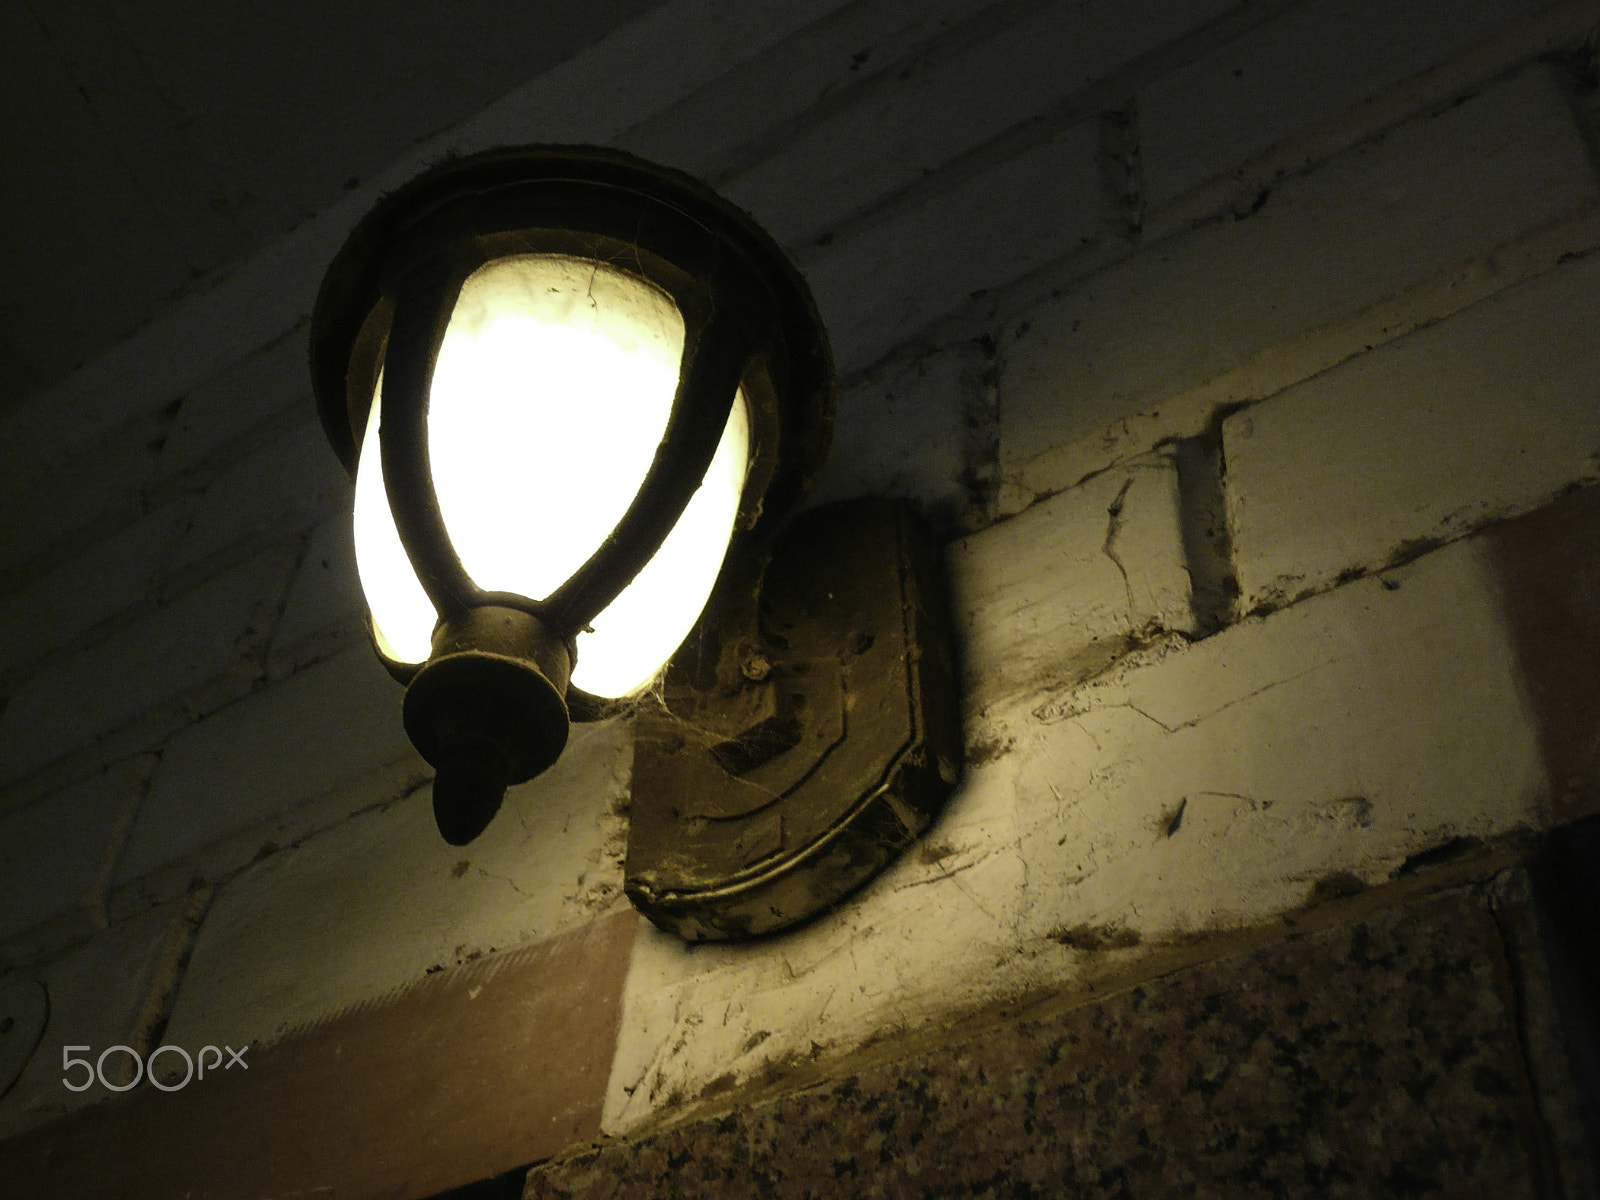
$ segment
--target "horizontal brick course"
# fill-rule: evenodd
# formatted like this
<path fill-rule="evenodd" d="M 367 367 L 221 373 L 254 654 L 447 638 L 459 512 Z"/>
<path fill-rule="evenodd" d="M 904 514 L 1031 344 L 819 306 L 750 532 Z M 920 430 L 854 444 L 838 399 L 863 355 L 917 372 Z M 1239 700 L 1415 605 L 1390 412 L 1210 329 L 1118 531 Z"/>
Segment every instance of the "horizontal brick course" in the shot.
<path fill-rule="evenodd" d="M 1551 6 L 1550 0 L 1412 0 L 1400 5 L 1378 0 L 1315 0 L 1295 6 L 1150 85 L 1139 94 L 1143 167 L 1151 204 L 1160 204 L 1257 155 L 1290 136 L 1502 30 L 1517 19 Z"/>
<path fill-rule="evenodd" d="M 1537 66 L 1441 114 L 1416 119 L 1300 178 L 1278 184 L 1260 210 L 1242 220 L 1225 220 L 1155 244 L 1069 289 L 1061 299 L 1041 305 L 1001 341 L 1002 469 L 1012 477 L 1050 448 L 1088 439 L 1134 413 L 1159 408 L 1165 398 L 1221 374 L 1305 332 L 1355 312 L 1454 264 L 1488 254 L 1509 239 L 1593 203 L 1600 189 L 1582 137 L 1551 71 Z"/>
<path fill-rule="evenodd" d="M 0 820 L 0 939 L 6 939 L 52 917 L 77 910 L 81 917 L 72 931 L 82 936 L 103 916 L 104 890 L 109 881 L 111 862 L 126 834 L 127 821 L 148 777 L 150 764 L 141 757 L 115 764 L 103 772 Z"/>
<path fill-rule="evenodd" d="M 632 731 L 624 721 L 577 728 L 564 756 L 547 774 L 510 790 L 504 807 L 482 836 L 468 847 L 450 847 L 437 835 L 427 787 L 391 806 L 365 813 L 264 859 L 220 889 L 173 1010 L 168 1037 L 188 1042 L 275 1039 L 297 1025 L 326 1018 L 435 971 L 585 924 L 620 900 L 623 824 L 618 810 L 627 795 Z"/>
<path fill-rule="evenodd" d="M 332 659 L 257 691 L 182 731 L 170 741 L 119 867 L 118 880 L 128 880 L 188 855 L 215 840 L 257 824 L 352 779 L 411 754 L 399 716 L 403 689 L 388 676 L 369 648 L 358 644 Z"/>
<path fill-rule="evenodd" d="M 7 634 L 0 646 L 0 678 L 11 676 L 18 670 L 48 656 L 107 621 L 152 602 L 160 577 L 160 562 L 182 534 L 189 520 L 189 504 L 181 501 L 161 509 L 93 545 L 18 590 L 0 596 L 0 626 Z"/>
<path fill-rule="evenodd" d="M 1094 158 L 1098 127 L 1092 122 L 1078 125 L 977 177 L 839 241 L 806 268 L 842 375 L 866 366 L 938 318 L 959 308 L 979 292 L 1002 286 L 1038 266 L 1083 245 L 1103 232 L 1111 214 Z"/>
<path fill-rule="evenodd" d="M 822 106 L 850 105 L 862 84 L 884 71 L 893 70 L 931 38 L 989 5 L 990 0 L 881 0 L 868 4 L 845 4 L 794 32 L 779 44 L 736 65 L 684 99 L 626 131 L 617 140 L 624 148 L 654 161 L 672 163 L 717 185 L 781 138 L 788 127 L 805 125 Z"/>
<path fill-rule="evenodd" d="M 342 511 L 319 526 L 308 539 L 274 631 L 268 658 L 269 675 L 277 678 L 352 643 L 366 641 L 366 611 L 355 561 L 351 517 Z"/>
<path fill-rule="evenodd" d="M 188 698 L 205 708 L 242 693 L 261 672 L 257 659 L 263 649 L 293 560 L 281 552 L 268 552 L 222 575 L 94 645 L 76 652 L 28 680 L 9 699 L 0 717 L 0 780 L 10 781 L 148 712 L 164 702 Z"/>
<path fill-rule="evenodd" d="M 313 414 L 308 411 L 304 420 L 214 478 L 196 504 L 188 530 L 166 566 L 172 573 L 228 550 L 231 546 L 279 539 L 305 529 L 340 509 L 348 511 L 354 494 L 351 479 L 334 454 Z"/>
<path fill-rule="evenodd" d="M 832 118 L 816 126 L 727 186 L 728 197 L 748 209 L 783 243 L 800 247 L 958 156 L 1051 107 L 1133 58 L 1228 10 L 1237 0 L 1123 0 L 1119 3 L 1044 5 L 1026 18 L 985 38 L 980 24 L 972 33 L 977 42 L 946 58 L 908 66 Z"/>
<path fill-rule="evenodd" d="M 1180 521 L 1177 472 L 1170 458 L 1155 455 L 1146 463 L 1112 471 L 1039 504 L 1018 517 L 953 543 L 946 552 L 966 679 L 965 703 L 973 714 L 1015 694 L 1074 683 L 1102 669 L 1131 646 L 1167 631 L 1196 631 Z"/>
<path fill-rule="evenodd" d="M 1477 526 L 1540 507 L 1574 483 L 1600 479 L 1600 271 L 1600 255 L 1590 255 L 1381 348 L 1229 418 L 1223 426 L 1229 506 L 1238 571 L 1246 607 L 1278 604 L 1431 543 L 1457 537 Z"/>

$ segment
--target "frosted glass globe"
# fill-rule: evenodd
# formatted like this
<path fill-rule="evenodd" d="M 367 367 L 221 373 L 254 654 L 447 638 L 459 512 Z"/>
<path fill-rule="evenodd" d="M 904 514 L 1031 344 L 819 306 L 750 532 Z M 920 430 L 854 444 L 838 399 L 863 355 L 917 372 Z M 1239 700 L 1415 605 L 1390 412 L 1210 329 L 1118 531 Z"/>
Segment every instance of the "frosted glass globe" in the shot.
<path fill-rule="evenodd" d="M 588 559 L 625 513 L 650 467 L 670 416 L 683 353 L 684 324 L 671 297 L 637 276 L 597 262 L 557 255 L 523 255 L 493 261 L 467 279 L 450 319 L 435 368 L 428 415 L 429 454 L 441 515 L 466 572 L 483 589 L 545 598 Z M 749 455 L 748 413 L 741 391 L 701 485 L 654 558 L 578 638 L 572 685 L 602 697 L 622 697 L 649 683 L 696 622 L 719 573 L 742 495 Z M 427 659 L 437 615 L 410 566 L 387 506 L 379 447 L 381 375 L 358 461 L 354 516 L 357 565 L 381 652 L 400 663 L 419 663 Z"/>

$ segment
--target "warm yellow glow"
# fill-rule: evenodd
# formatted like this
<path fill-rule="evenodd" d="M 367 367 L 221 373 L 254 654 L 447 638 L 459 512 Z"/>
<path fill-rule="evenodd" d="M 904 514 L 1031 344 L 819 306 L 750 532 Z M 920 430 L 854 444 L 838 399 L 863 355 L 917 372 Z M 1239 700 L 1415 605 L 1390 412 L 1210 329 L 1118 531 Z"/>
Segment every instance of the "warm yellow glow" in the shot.
<path fill-rule="evenodd" d="M 441 347 L 431 392 L 428 430 L 431 463 L 442 516 L 467 572 L 481 588 L 543 598 L 586 561 L 623 515 L 649 468 L 670 414 L 685 339 L 682 319 L 670 297 L 635 276 L 591 261 L 548 255 L 501 259 L 477 271 L 464 285 Z M 579 658 L 572 683 L 599 696 L 621 696 L 649 682 L 693 626 L 716 579 L 736 515 L 748 461 L 748 421 L 741 393 L 701 488 L 654 559 L 578 640 Z M 376 397 L 358 465 L 355 513 L 357 563 L 381 650 L 402 663 L 426 660 L 436 617 L 401 548 L 383 492 Z"/>
<path fill-rule="evenodd" d="M 431 638 L 437 615 L 414 572 L 402 546 L 388 504 L 384 486 L 379 446 L 381 375 L 369 416 L 358 463 L 353 517 L 355 550 L 359 576 L 371 615 L 375 639 L 381 652 L 394 661 L 409 663 L 425 662 L 431 650 Z"/>
<path fill-rule="evenodd" d="M 647 685 L 688 634 L 704 607 L 719 572 L 737 514 L 748 465 L 748 419 L 742 390 L 731 412 L 715 456 L 702 483 L 662 546 L 624 591 L 591 622 L 594 631 L 577 637 L 578 660 L 572 677 L 573 685 L 598 696 L 620 697 Z"/>

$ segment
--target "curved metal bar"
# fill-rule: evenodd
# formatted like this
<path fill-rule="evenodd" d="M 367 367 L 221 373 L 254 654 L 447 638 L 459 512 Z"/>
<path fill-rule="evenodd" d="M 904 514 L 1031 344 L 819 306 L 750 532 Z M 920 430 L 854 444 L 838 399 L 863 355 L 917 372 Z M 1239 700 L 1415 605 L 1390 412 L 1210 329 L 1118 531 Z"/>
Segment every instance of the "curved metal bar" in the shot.
<path fill-rule="evenodd" d="M 684 366 L 669 422 L 651 465 L 630 506 L 608 536 L 580 568 L 544 600 L 546 619 L 552 627 L 569 634 L 580 631 L 622 591 L 659 549 L 705 477 L 723 433 L 751 348 L 749 335 L 735 315 L 713 314 L 686 346 Z"/>
<path fill-rule="evenodd" d="M 450 540 L 440 509 L 432 478 L 427 433 L 429 395 L 437 356 L 465 275 L 456 264 L 438 259 L 413 269 L 400 280 L 383 373 L 380 422 L 380 447 L 387 498 L 402 545 L 421 584 L 440 617 L 450 617 L 482 602 L 482 593 L 466 572 Z"/>

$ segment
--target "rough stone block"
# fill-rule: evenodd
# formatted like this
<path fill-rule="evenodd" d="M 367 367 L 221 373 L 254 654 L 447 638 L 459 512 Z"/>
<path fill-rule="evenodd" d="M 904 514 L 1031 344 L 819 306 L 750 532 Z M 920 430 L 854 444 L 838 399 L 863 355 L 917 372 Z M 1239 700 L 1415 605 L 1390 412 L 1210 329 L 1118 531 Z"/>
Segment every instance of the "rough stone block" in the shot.
<path fill-rule="evenodd" d="M 867 1195 L 964 1197 L 1025 1196 L 1491 1196 L 1529 1200 L 1544 1194 L 1550 1167 L 1539 1100 L 1529 1086 L 1516 1018 L 1521 998 L 1493 919 L 1472 892 L 1457 892 L 1241 955 L 1191 967 L 1075 1009 L 998 1025 L 949 1045 L 850 1070 L 807 1090 L 588 1149 L 532 1168 L 527 1200 L 605 1200 L 611 1196 L 704 1197 Z"/>
<path fill-rule="evenodd" d="M 126 820 L 149 772 L 143 760 L 124 761 L 93 777 L 0 820 L 0 939 L 8 938 L 51 917 L 76 909 L 85 910 L 85 921 L 104 904 L 101 893 L 111 874 L 108 857 L 115 854 L 126 834 Z"/>
<path fill-rule="evenodd" d="M 332 659 L 255 692 L 182 731 L 170 741 L 118 870 L 118 880 L 128 880 L 181 858 L 223 836 L 247 828 L 411 753 L 399 716 L 403 689 L 388 676 L 367 646 L 354 646 Z"/>
<path fill-rule="evenodd" d="M 471 847 L 451 847 L 439 837 L 431 813 L 431 789 L 425 788 L 397 804 L 353 817 L 341 825 L 267 858 L 222 888 L 201 933 L 169 1026 L 168 1040 L 272 1040 L 301 1023 L 321 1020 L 436 971 L 587 923 L 619 901 L 626 826 L 624 812 L 631 763 L 631 727 L 624 721 L 577 727 L 562 758 L 544 775 L 510 790 L 502 811 Z"/>
<path fill-rule="evenodd" d="M 949 56 L 935 56 L 909 65 L 726 186 L 730 199 L 753 212 L 782 243 L 802 246 L 969 150 L 1034 117 L 1038 117 L 1127 62 L 1229 9 L 1237 0 L 1144 0 L 1098 3 L 1050 4 L 987 37 L 974 30 L 974 43 Z"/>
<path fill-rule="evenodd" d="M 955 310 L 977 293 L 1006 283 L 1090 240 L 1101 231 L 1110 213 L 1095 161 L 1096 125 L 1080 124 L 1000 165 L 879 224 L 861 229 L 840 240 L 805 270 L 828 328 L 841 375 L 866 366 L 937 318 Z"/>
<path fill-rule="evenodd" d="M 27 681 L 11 696 L 0 716 L 0 779 L 12 780 L 166 702 L 193 696 L 199 689 L 213 688 L 225 693 L 243 690 L 261 670 L 255 660 L 263 646 L 292 562 L 282 552 L 259 556 L 183 596 L 104 641 L 77 652 Z"/>
<path fill-rule="evenodd" d="M 1600 187 L 1569 109 L 1547 67 L 1536 67 L 1440 114 L 1415 119 L 1305 175 L 1277 184 L 1261 209 L 1245 219 L 1216 222 L 1156 244 L 1071 288 L 1062 298 L 1039 307 L 1001 341 L 1002 467 L 1008 475 L 1050 448 L 1093 437 L 1120 420 L 1257 357 L 1289 339 L 1380 301 L 1393 293 L 1593 201 Z"/>
<path fill-rule="evenodd" d="M 1454 317 L 1397 340 L 1227 419 L 1224 430 L 1228 496 L 1237 567 L 1246 607 L 1276 604 L 1498 519 L 1539 508 L 1572 484 L 1600 478 L 1600 270 L 1600 255 L 1592 255 L 1481 302 Z"/>
<path fill-rule="evenodd" d="M 1378 0 L 1318 0 L 1296 6 L 1151 84 L 1139 94 L 1142 162 L 1151 204 L 1162 203 L 1250 159 L 1294 135 L 1496 33 L 1517 18 L 1548 7 L 1549 0 L 1419 0 L 1397 5 Z"/>
<path fill-rule="evenodd" d="M 1467 542 L 1191 645 L 1162 647 L 1078 688 L 1019 697 L 970 729 L 969 774 L 923 842 L 855 898 L 780 941 L 758 947 L 695 946 L 643 929 L 635 955 L 604 1127 L 621 1134 L 668 1106 L 803 1062 L 1034 991 L 1086 993 L 1146 957 L 1169 954 L 1202 935 L 1263 922 L 1313 901 L 1388 879 L 1420 851 L 1511 832 L 1537 823 L 1547 785 L 1512 652 L 1477 543 Z"/>
<path fill-rule="evenodd" d="M 188 519 L 188 504 L 179 501 L 105 539 L 18 590 L 0 598 L 0 627 L 8 631 L 0 649 L 0 678 L 69 644 L 101 623 L 152 599 L 162 557 L 181 535 Z"/>
<path fill-rule="evenodd" d="M 1102 668 L 1130 647 L 1166 631 L 1194 632 L 1195 624 L 1180 521 L 1177 473 L 1171 460 L 1161 455 L 1141 464 L 1106 473 L 1037 505 L 1020 516 L 953 543 L 947 552 L 958 634 L 962 635 L 967 708 L 975 713 L 1020 691 L 1074 683 Z"/>

